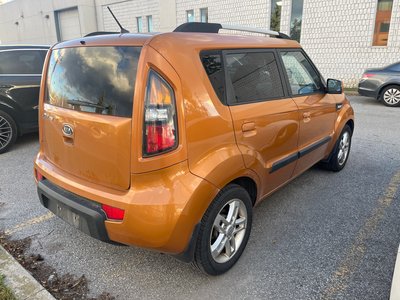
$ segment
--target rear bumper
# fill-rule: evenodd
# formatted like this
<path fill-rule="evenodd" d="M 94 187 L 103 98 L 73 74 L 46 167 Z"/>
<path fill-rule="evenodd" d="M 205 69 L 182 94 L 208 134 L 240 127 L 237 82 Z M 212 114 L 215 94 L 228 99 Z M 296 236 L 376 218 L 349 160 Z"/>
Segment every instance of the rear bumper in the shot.
<path fill-rule="evenodd" d="M 131 174 L 131 189 L 124 191 L 117 191 L 98 185 L 91 184 L 62 171 L 38 155 L 35 164 L 35 169 L 46 178 L 38 183 L 39 196 L 44 206 L 57 214 L 57 204 L 66 205 L 71 212 L 80 216 L 84 221 L 76 225 L 68 217 L 60 216 L 66 221 L 91 236 L 104 241 L 136 246 L 155 250 L 173 255 L 182 260 L 187 261 L 191 260 L 195 242 L 197 238 L 197 226 L 210 203 L 220 190 L 205 180 L 191 173 L 188 169 L 186 161 L 158 171 L 140 174 Z M 125 210 L 125 215 L 122 221 L 107 220 L 105 214 L 101 209 L 101 203 Z"/>
<path fill-rule="evenodd" d="M 50 181 L 46 179 L 39 182 L 37 189 L 40 200 L 43 206 L 68 223 L 90 236 L 105 242 L 111 242 L 108 236 L 105 226 L 106 215 L 98 203 L 86 199 L 63 189 L 50 182 Z"/>
<path fill-rule="evenodd" d="M 358 86 L 358 93 L 363 96 L 375 98 L 377 97 L 377 89 L 375 86 L 371 86 L 371 83 L 370 83 L 366 81 L 361 81 Z"/>

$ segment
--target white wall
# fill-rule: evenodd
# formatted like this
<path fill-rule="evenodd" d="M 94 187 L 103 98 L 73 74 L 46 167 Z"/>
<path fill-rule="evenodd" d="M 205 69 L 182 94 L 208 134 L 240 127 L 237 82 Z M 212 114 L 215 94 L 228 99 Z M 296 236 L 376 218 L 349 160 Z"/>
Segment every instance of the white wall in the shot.
<path fill-rule="evenodd" d="M 200 8 L 208 7 L 208 12 L 209 22 L 213 22 L 229 24 L 238 24 L 256 27 L 266 28 L 269 27 L 270 13 L 270 1 L 264 0 L 184 0 L 176 0 L 177 24 L 179 25 L 186 22 L 186 11 L 189 10 L 194 9 L 195 19 L 198 23 L 200 20 Z"/>
<path fill-rule="evenodd" d="M 28 43 L 51 44 L 57 41 L 55 18 L 56 11 L 73 7 L 78 7 L 82 35 L 99 30 L 116 31 L 120 30 L 105 7 L 109 4 L 122 25 L 132 32 L 137 32 L 136 17 L 141 16 L 143 21 L 143 31 L 147 32 L 146 15 L 152 15 L 154 31 L 170 31 L 186 21 L 186 10 L 194 10 L 196 21 L 200 21 L 200 8 L 208 7 L 209 22 L 215 22 L 269 28 L 270 20 L 270 0 L 34 0 L 16 0 L 0 5 L 0 39 L 2 43 Z M 311 0 L 304 0 L 303 20 L 301 38 L 301 44 L 326 78 L 330 77 L 343 80 L 347 86 L 355 86 L 365 68 L 382 66 L 400 60 L 400 0 L 394 0 L 388 47 L 372 47 L 377 0 L 337 0 L 333 1 Z M 281 32 L 289 33 L 291 8 L 292 0 L 282 0 Z"/>
<path fill-rule="evenodd" d="M 136 17 L 142 17 L 143 32 L 148 32 L 147 25 L 146 16 L 151 15 L 153 22 L 153 31 L 159 31 L 160 25 L 160 4 L 159 2 L 164 0 L 148 0 L 144 1 L 140 0 L 115 1 L 111 0 L 96 0 L 97 10 L 97 21 L 99 26 L 99 30 L 112 31 L 119 31 L 119 28 L 115 21 L 112 17 L 107 8 L 108 5 L 123 27 L 132 32 L 137 32 L 137 26 Z"/>
<path fill-rule="evenodd" d="M 57 36 L 55 14 L 56 11 L 78 6 L 82 34 L 86 34 L 97 30 L 97 24 L 95 16 L 95 0 L 15 0 L 10 2 L 5 3 L 0 6 L 0 39 L 2 44 L 19 44 L 23 43 L 44 44 L 52 44 L 57 42 Z"/>
<path fill-rule="evenodd" d="M 389 36 L 388 47 L 382 47 L 372 46 L 377 1 L 365 0 L 356 0 L 352 1 L 346 0 L 327 1 L 313 0 L 304 0 L 303 22 L 301 36 L 301 44 L 326 78 L 336 78 L 344 81 L 347 86 L 352 87 L 356 86 L 365 68 L 381 67 L 400 60 L 400 0 L 394 0 Z"/>

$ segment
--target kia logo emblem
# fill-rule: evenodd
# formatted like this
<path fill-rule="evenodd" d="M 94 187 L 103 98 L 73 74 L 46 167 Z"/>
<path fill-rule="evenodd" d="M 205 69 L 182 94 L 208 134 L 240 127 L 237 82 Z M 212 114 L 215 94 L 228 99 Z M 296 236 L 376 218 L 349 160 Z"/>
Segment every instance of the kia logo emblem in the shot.
<path fill-rule="evenodd" d="M 65 136 L 70 137 L 72 136 L 74 132 L 72 126 L 68 124 L 64 124 L 62 128 L 62 131 Z"/>

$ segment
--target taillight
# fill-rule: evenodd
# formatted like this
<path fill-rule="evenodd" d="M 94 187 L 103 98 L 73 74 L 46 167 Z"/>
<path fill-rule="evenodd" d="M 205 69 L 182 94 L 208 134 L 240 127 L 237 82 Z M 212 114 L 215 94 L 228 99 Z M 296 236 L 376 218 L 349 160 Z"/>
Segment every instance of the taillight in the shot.
<path fill-rule="evenodd" d="M 150 156 L 163 153 L 174 149 L 177 145 L 177 130 L 175 97 L 172 87 L 158 74 L 154 71 L 150 69 L 146 90 L 144 113 L 143 142 L 143 156 Z"/>
<path fill-rule="evenodd" d="M 364 73 L 362 77 L 363 79 L 370 78 L 374 76 L 374 74 L 368 73 Z"/>
<path fill-rule="evenodd" d="M 106 213 L 107 219 L 116 220 L 123 220 L 125 211 L 122 209 L 114 207 L 108 205 L 102 204 L 101 206 L 103 211 Z"/>

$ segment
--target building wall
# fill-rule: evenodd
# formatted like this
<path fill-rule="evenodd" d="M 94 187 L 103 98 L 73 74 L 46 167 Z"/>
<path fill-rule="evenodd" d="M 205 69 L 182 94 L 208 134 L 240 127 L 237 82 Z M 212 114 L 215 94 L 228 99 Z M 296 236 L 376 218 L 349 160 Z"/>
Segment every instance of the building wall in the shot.
<path fill-rule="evenodd" d="M 137 26 L 136 17 L 142 17 L 143 31 L 146 32 L 148 31 L 147 27 L 146 16 L 151 15 L 152 17 L 154 29 L 158 31 L 160 26 L 159 2 L 163 0 L 148 0 L 146 1 L 136 0 L 118 1 L 102 0 L 96 0 L 97 12 L 97 18 L 99 26 L 99 30 L 112 31 L 119 31 L 119 28 L 115 21 L 112 17 L 107 8 L 108 5 L 123 27 L 132 32 L 137 32 Z"/>
<path fill-rule="evenodd" d="M 186 11 L 194 9 L 195 21 L 200 21 L 200 8 L 208 8 L 208 18 L 210 22 L 245 25 L 262 28 L 270 28 L 271 0 L 34 0 L 35 6 L 32 0 L 15 0 L 0 5 L 0 43 L 27 43 L 50 44 L 57 42 L 56 17 L 57 11 L 74 7 L 78 7 L 82 35 L 98 30 L 119 31 L 118 27 L 106 8 L 108 4 L 123 26 L 132 32 L 137 32 L 136 17 L 141 16 L 143 21 L 143 32 L 147 31 L 146 16 L 152 15 L 154 31 L 164 32 L 173 30 L 177 26 L 186 22 Z M 377 0 L 338 0 L 332 1 L 304 0 L 302 23 L 301 44 L 326 78 L 342 79 L 347 87 L 355 87 L 364 69 L 383 66 L 400 60 L 400 0 L 393 0 L 393 6 L 388 45 L 384 47 L 372 46 Z M 281 31 L 288 34 L 290 30 L 290 22 L 292 2 L 297 0 L 282 0 L 281 21 Z"/>
<path fill-rule="evenodd" d="M 2 44 L 19 44 L 23 43 L 44 44 L 52 44 L 57 42 L 56 17 L 56 12 L 62 10 L 74 7 L 78 8 L 80 19 L 81 31 L 83 35 L 96 30 L 97 26 L 95 15 L 95 4 L 94 0 L 15 0 L 0 5 L 0 40 Z"/>
<path fill-rule="evenodd" d="M 148 32 L 146 16 L 152 15 L 153 27 L 153 31 L 160 32 L 172 31 L 176 24 L 176 11 L 175 0 L 149 0 L 145 1 L 141 0 L 128 0 L 124 1 L 108 0 L 96 0 L 97 22 L 99 26 L 99 30 L 112 31 L 119 31 L 119 28 L 109 12 L 107 6 L 111 8 L 113 12 L 122 25 L 125 28 L 132 32 L 137 32 L 137 17 L 142 17 L 143 28 L 143 32 Z"/>
<path fill-rule="evenodd" d="M 186 22 L 186 11 L 193 9 L 195 16 L 195 21 L 200 22 L 200 8 L 208 7 L 208 14 L 209 22 L 213 22 L 231 24 L 252 25 L 250 26 L 264 28 L 269 27 L 270 1 L 262 0 L 200 0 L 202 1 L 194 0 L 176 0 L 176 24 L 179 25 Z"/>
<path fill-rule="evenodd" d="M 394 0 L 389 36 L 388 45 L 384 47 L 372 46 L 377 1 L 365 0 L 350 1 L 346 0 L 327 1 L 313 0 L 304 0 L 303 20 L 301 38 L 301 44 L 326 78 L 335 78 L 343 80 L 348 88 L 356 86 L 365 68 L 381 67 L 400 60 L 400 0 Z"/>

